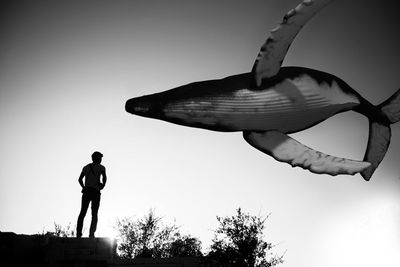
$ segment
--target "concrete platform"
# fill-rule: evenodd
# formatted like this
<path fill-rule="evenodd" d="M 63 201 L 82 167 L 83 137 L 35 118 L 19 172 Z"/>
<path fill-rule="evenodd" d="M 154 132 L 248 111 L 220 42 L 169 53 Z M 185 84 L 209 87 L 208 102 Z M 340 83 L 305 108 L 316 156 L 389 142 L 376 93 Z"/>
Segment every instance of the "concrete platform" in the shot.
<path fill-rule="evenodd" d="M 9 232 L 0 232 L 0 266 L 63 266 L 108 266 L 108 262 L 114 260 L 118 259 L 116 251 L 116 241 L 108 238 L 69 238 L 53 237 L 49 235 L 19 235 Z"/>
<path fill-rule="evenodd" d="M 179 258 L 157 259 L 148 258 L 126 259 L 120 259 L 116 252 L 116 241 L 108 238 L 69 238 L 53 237 L 49 235 L 20 235 L 9 232 L 0 232 L 0 267 L 32 267 L 41 266 L 48 267 L 145 267 L 202 267 L 211 266 L 203 264 L 200 258 Z"/>

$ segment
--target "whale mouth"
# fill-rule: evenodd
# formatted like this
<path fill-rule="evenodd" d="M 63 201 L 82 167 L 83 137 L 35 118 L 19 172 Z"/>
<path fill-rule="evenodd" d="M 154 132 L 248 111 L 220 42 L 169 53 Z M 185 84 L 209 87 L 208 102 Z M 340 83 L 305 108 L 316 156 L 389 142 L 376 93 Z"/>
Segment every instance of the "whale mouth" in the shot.
<path fill-rule="evenodd" d="M 156 97 L 149 95 L 151 96 L 146 96 L 138 97 L 127 100 L 125 106 L 125 110 L 129 113 L 145 117 L 156 118 L 161 118 L 163 114 L 161 106 L 163 106 L 161 104 Z"/>

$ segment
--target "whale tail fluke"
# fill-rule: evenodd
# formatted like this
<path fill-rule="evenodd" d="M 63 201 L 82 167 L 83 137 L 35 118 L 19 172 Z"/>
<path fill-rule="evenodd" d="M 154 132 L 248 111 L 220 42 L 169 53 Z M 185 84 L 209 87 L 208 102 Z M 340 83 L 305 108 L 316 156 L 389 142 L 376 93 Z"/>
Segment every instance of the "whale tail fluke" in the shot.
<path fill-rule="evenodd" d="M 378 107 L 384 114 L 389 120 L 391 124 L 398 122 L 400 119 L 400 89 L 397 89 L 399 90 L 395 93 L 388 99 L 379 105 L 378 106 Z"/>
<path fill-rule="evenodd" d="M 363 160 L 371 163 L 370 167 L 361 172 L 362 177 L 368 182 L 375 170 L 383 159 L 386 153 L 390 143 L 391 133 L 390 124 L 397 123 L 400 119 L 400 89 L 388 99 L 381 104 L 377 106 L 379 110 L 383 115 L 386 120 L 378 120 L 373 117 L 369 117 L 369 135 L 367 147 L 365 155 Z"/>

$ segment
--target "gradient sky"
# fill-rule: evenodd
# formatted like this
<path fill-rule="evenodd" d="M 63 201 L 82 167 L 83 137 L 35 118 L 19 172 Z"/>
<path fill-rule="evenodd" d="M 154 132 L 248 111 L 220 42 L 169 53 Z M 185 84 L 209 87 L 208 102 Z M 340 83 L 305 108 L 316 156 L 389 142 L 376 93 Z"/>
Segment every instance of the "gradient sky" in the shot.
<path fill-rule="evenodd" d="M 151 208 L 167 222 L 176 222 L 183 231 L 201 239 L 206 250 L 217 224 L 216 216 L 233 215 L 238 207 L 252 214 L 271 215 L 266 224 L 266 239 L 277 244 L 276 253 L 286 252 L 284 266 L 310 267 L 325 266 L 400 266 L 400 124 L 392 125 L 392 141 L 386 156 L 370 182 L 365 182 L 360 175 L 334 177 L 316 174 L 278 162 L 248 145 L 239 133 L 221 133 L 179 126 L 160 121 L 130 115 L 124 111 L 125 100 L 133 97 L 162 91 L 194 81 L 213 79 L 250 71 L 257 53 L 269 32 L 299 0 L 229 1 L 153 1 L 2 1 L 0 7 L 0 230 L 31 234 L 53 229 L 53 222 L 75 225 L 80 206 L 80 187 L 77 180 L 82 167 L 89 162 L 91 153 L 96 150 L 103 152 L 109 180 L 103 193 L 99 214 L 98 236 L 113 235 L 112 226 L 117 218 L 129 216 L 142 217 Z M 336 0 L 309 22 L 293 43 L 283 65 L 299 65 L 329 72 L 345 80 L 363 96 L 374 104 L 384 101 L 400 87 L 400 43 L 397 1 Z M 335 116 L 310 129 L 293 135 L 298 141 L 328 154 L 362 160 L 368 135 L 368 120 L 352 111 Z M 84 222 L 88 229 L 90 212 Z"/>

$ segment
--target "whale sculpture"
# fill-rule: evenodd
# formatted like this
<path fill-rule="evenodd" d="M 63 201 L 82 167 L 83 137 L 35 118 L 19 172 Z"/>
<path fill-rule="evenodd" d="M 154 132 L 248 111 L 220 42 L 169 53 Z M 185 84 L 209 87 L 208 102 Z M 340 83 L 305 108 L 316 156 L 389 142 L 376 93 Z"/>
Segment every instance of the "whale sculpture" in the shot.
<path fill-rule="evenodd" d="M 261 48 L 251 72 L 235 75 L 221 79 L 196 82 L 159 93 L 129 99 L 125 106 L 126 111 L 133 114 L 162 120 L 180 125 L 224 132 L 242 131 L 244 138 L 249 144 L 279 161 L 288 163 L 294 167 L 298 166 L 315 173 L 332 175 L 361 173 L 362 177 L 368 181 L 382 160 L 389 146 L 391 134 L 390 125 L 400 120 L 400 90 L 382 104 L 374 106 L 341 79 L 325 72 L 301 67 L 280 67 L 291 43 L 299 31 L 310 18 L 332 0 L 305 0 L 285 15 L 282 22 L 273 30 Z M 314 150 L 291 138 L 287 134 L 301 131 L 321 122 L 334 115 L 348 110 L 353 110 L 366 116 L 369 120 L 369 137 L 364 159 L 360 161 L 336 157 Z"/>

